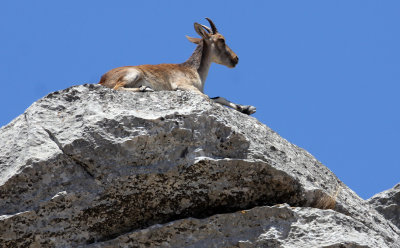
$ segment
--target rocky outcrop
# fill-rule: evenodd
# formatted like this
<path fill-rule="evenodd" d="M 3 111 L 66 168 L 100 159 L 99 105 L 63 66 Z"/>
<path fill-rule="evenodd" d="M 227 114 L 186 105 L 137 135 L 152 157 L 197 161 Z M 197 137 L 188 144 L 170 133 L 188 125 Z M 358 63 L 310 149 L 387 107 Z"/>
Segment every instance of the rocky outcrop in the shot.
<path fill-rule="evenodd" d="M 343 184 L 332 172 L 304 150 L 290 143 L 254 118 L 219 105 L 190 92 L 159 92 L 145 93 L 117 92 L 98 85 L 83 85 L 52 93 L 35 103 L 21 115 L 0 130 L 0 245 L 11 247 L 74 247 L 78 246 L 111 247 L 116 245 L 128 247 L 142 246 L 199 247 L 249 247 L 253 246 L 270 247 L 318 247 L 399 247 L 399 229 Z"/>
<path fill-rule="evenodd" d="M 146 229 L 138 230 L 109 241 L 94 244 L 88 247 L 103 248 L 110 248 L 119 246 L 130 247 L 237 247 L 243 248 L 248 247 L 269 247 L 273 248 L 288 247 L 370 247 L 384 247 L 384 241 L 379 238 L 379 234 L 372 231 L 362 223 L 348 216 L 329 210 L 322 210 L 314 208 L 290 207 L 286 205 L 270 207 L 257 207 L 249 210 L 226 214 L 218 214 L 205 219 L 186 218 L 161 225 L 154 225 Z M 373 239 L 371 235 L 378 239 Z"/>
<path fill-rule="evenodd" d="M 400 184 L 396 184 L 393 188 L 386 191 L 380 193 L 370 198 L 368 201 L 371 205 L 387 219 L 389 220 L 399 228 L 400 228 Z"/>

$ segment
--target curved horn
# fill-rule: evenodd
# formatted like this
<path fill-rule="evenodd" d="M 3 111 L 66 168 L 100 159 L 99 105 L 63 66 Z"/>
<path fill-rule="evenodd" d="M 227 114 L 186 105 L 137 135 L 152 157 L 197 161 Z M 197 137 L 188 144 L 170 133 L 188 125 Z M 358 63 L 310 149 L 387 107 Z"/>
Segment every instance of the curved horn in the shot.
<path fill-rule="evenodd" d="M 207 18 L 205 18 L 210 24 L 213 34 L 219 33 L 218 32 L 218 31 L 215 25 L 212 21 L 211 19 Z"/>
<path fill-rule="evenodd" d="M 212 30 L 208 27 L 204 25 L 201 25 L 202 27 L 208 31 L 208 33 L 211 33 L 212 35 Z"/>

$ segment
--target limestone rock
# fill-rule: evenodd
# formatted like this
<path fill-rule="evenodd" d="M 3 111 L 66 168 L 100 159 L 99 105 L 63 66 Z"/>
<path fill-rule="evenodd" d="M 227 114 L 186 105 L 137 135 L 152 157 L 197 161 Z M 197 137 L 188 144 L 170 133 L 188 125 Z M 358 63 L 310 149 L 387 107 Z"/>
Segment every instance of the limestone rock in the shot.
<path fill-rule="evenodd" d="M 291 248 L 308 247 L 338 247 L 342 248 L 365 247 L 385 247 L 385 242 L 381 239 L 379 234 L 372 231 L 360 222 L 340 213 L 330 210 L 322 210 L 315 208 L 302 208 L 298 207 L 292 208 L 287 205 L 268 207 L 257 207 L 249 210 L 226 214 L 218 214 L 205 219 L 199 219 L 189 218 L 175 221 L 161 225 L 156 225 L 124 235 L 109 241 L 94 244 L 88 247 L 95 248 L 130 247 L 236 247 L 244 248 L 249 247 Z"/>
<path fill-rule="evenodd" d="M 373 205 L 375 209 L 399 228 L 400 228 L 400 184 L 396 184 L 393 188 L 386 191 L 380 193 L 372 197 L 368 200 L 369 203 Z"/>
<path fill-rule="evenodd" d="M 188 92 L 157 92 L 145 93 L 117 92 L 98 85 L 81 85 L 52 93 L 36 102 L 21 115 L 0 130 L 0 245 L 8 247 L 70 247 L 95 245 L 134 233 L 144 233 L 154 225 L 171 225 L 166 223 L 178 220 L 196 225 L 201 221 L 194 218 L 221 218 L 229 213 L 242 210 L 257 211 L 251 208 L 285 203 L 298 208 L 292 211 L 266 207 L 261 211 L 286 211 L 293 215 L 296 223 L 311 221 L 305 217 L 311 212 L 315 213 L 315 220 L 324 222 L 326 218 L 337 221 L 339 226 L 345 220 L 343 226 L 362 225 L 360 232 L 365 242 L 359 244 L 351 235 L 337 241 L 347 247 L 369 247 L 376 242 L 382 247 L 397 247 L 399 229 L 348 188 L 327 168 L 306 151 L 290 143 L 254 118 L 216 104 L 198 95 Z M 305 234 L 304 240 L 312 239 L 319 233 L 313 230 L 310 234 Z M 321 232 L 331 233 L 330 227 L 321 225 Z M 325 212 L 318 209 L 334 209 Z M 192 243 L 201 248 L 201 243 Z"/>

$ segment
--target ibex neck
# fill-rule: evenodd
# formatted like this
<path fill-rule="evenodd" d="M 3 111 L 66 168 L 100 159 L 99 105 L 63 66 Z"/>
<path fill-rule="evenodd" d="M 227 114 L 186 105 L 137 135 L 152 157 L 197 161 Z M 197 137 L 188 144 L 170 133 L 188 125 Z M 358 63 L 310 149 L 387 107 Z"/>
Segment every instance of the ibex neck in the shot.
<path fill-rule="evenodd" d="M 206 80 L 211 63 L 211 58 L 209 50 L 207 46 L 203 40 L 202 40 L 193 53 L 189 59 L 185 62 L 182 65 L 191 67 L 196 69 L 201 79 L 203 87 Z"/>

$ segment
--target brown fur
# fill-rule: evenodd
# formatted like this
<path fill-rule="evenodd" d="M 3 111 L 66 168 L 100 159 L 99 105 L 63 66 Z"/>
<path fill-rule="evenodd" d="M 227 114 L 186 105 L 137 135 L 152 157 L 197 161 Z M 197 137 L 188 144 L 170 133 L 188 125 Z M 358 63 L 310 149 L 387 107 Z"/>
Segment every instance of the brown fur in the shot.
<path fill-rule="evenodd" d="M 102 76 L 99 83 L 109 88 L 118 89 L 121 87 L 128 88 L 135 88 L 146 85 L 157 91 L 164 90 L 170 90 L 185 89 L 181 86 L 186 84 L 191 85 L 196 85 L 200 80 L 197 73 L 192 68 L 178 64 L 160 64 L 158 65 L 150 65 L 128 66 L 116 68 L 111 70 Z M 137 70 L 139 74 L 138 78 L 134 81 L 126 81 L 125 76 L 133 69 Z"/>

